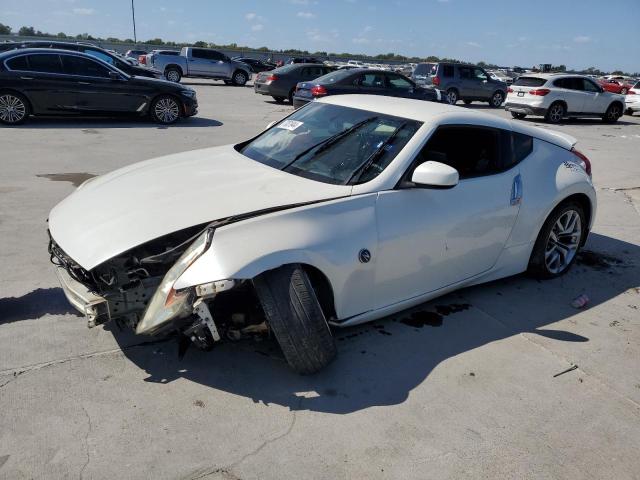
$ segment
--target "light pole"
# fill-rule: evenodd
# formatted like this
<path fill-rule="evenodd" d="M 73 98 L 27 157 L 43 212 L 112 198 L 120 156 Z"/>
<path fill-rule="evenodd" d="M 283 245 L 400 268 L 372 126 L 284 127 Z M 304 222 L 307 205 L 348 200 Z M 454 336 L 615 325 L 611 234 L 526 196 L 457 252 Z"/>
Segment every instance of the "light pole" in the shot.
<path fill-rule="evenodd" d="M 134 42 L 137 46 L 136 26 L 135 19 L 135 13 L 134 0 L 131 0 L 132 17 L 133 23 Z"/>

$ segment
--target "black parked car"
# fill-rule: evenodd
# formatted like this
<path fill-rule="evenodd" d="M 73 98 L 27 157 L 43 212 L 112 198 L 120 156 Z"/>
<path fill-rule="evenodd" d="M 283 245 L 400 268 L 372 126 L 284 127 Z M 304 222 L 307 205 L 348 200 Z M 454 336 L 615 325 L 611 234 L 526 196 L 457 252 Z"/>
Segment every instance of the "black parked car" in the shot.
<path fill-rule="evenodd" d="M 321 76 L 325 75 L 334 69 L 320 64 L 289 64 L 271 71 L 258 74 L 254 82 L 254 91 L 259 94 L 272 96 L 279 103 L 284 102 L 286 98 L 293 104 L 293 97 L 296 86 L 299 82 L 310 81 Z"/>
<path fill-rule="evenodd" d="M 163 80 L 131 76 L 97 58 L 77 52 L 53 49 L 19 49 L 0 53 L 0 123 L 14 125 L 24 122 L 31 115 L 110 115 L 123 114 L 148 115 L 158 123 L 169 124 L 197 113 L 197 103 L 195 91 L 184 86 Z"/>
<path fill-rule="evenodd" d="M 431 101 L 442 101 L 443 97 L 438 90 L 431 88 L 422 88 L 401 74 L 377 69 L 355 69 L 353 70 L 339 70 L 328 74 L 314 80 L 299 83 L 293 97 L 293 106 L 297 108 L 319 97 L 342 94 L 364 94 L 381 95 L 417 99 Z"/>
<path fill-rule="evenodd" d="M 76 51 L 84 53 L 95 57 L 109 64 L 130 75 L 154 78 L 161 78 L 161 74 L 147 68 L 132 65 L 126 61 L 101 48 L 94 45 L 82 43 L 47 41 L 27 41 L 18 43 L 18 48 L 51 48 Z"/>
<path fill-rule="evenodd" d="M 238 61 L 247 64 L 253 73 L 259 73 L 265 71 L 269 71 L 275 69 L 275 64 L 273 64 L 257 59 L 245 57 L 235 57 L 232 59 Z"/>
<path fill-rule="evenodd" d="M 323 62 L 319 60 L 314 57 L 292 57 L 287 60 L 286 64 L 292 64 L 307 63 L 318 64 L 322 64 Z"/>

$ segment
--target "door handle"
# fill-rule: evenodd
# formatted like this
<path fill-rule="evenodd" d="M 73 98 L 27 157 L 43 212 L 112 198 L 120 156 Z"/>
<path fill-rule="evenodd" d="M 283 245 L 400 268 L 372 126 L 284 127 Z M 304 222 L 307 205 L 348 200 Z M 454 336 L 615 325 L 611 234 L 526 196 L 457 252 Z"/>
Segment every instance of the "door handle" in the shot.
<path fill-rule="evenodd" d="M 76 83 L 83 85 L 91 85 L 91 83 L 89 82 L 79 81 Z"/>
<path fill-rule="evenodd" d="M 522 195 L 523 189 L 521 175 L 519 174 L 514 177 L 511 192 L 510 204 L 513 206 L 518 205 L 522 202 Z"/>
<path fill-rule="evenodd" d="M 33 80 L 33 77 L 27 77 L 21 76 L 20 78 L 23 80 Z"/>

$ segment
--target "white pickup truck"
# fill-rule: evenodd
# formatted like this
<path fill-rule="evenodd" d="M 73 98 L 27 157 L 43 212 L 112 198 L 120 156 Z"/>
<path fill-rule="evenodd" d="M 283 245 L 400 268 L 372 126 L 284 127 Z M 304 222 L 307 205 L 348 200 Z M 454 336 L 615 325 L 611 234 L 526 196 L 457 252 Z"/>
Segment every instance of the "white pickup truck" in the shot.
<path fill-rule="evenodd" d="M 178 83 L 182 77 L 203 78 L 222 80 L 229 84 L 244 86 L 251 78 L 251 70 L 249 66 L 241 62 L 231 59 L 223 53 L 211 49 L 187 47 L 183 47 L 178 55 L 171 55 L 157 54 L 152 57 L 152 63 L 149 67 L 162 73 L 167 80 Z"/>

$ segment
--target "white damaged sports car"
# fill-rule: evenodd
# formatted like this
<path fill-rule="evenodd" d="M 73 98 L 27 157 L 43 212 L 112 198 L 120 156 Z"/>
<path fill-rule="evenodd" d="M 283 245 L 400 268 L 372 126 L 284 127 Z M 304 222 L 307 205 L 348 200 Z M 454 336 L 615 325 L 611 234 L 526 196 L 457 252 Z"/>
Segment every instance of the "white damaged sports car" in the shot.
<path fill-rule="evenodd" d="M 459 288 L 527 271 L 538 277 L 549 278 L 564 274 L 571 266 L 593 223 L 597 203 L 588 159 L 574 148 L 575 140 L 568 136 L 450 105 L 378 96 L 344 95 L 312 102 L 244 143 L 181 153 L 138 163 L 87 181 L 51 211 L 49 251 L 68 300 L 87 317 L 90 326 L 116 319 L 143 334 L 155 335 L 176 332 L 205 350 L 220 341 L 273 333 L 291 367 L 299 373 L 314 373 L 334 359 L 336 349 L 329 326 L 347 326 L 378 319 Z"/>

